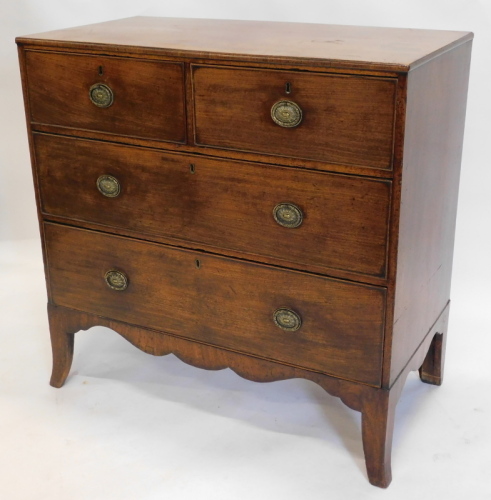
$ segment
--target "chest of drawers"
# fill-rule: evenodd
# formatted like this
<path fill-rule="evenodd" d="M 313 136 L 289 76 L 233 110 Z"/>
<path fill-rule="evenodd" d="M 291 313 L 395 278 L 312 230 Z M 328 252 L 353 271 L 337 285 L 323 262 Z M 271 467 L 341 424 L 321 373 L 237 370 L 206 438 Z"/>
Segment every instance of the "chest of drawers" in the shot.
<path fill-rule="evenodd" d="M 455 219 L 472 33 L 254 22 L 146 18 L 141 17 L 17 38 L 49 300 L 48 309 L 53 355 L 52 386 L 61 387 L 69 374 L 76 332 L 98 325 L 110 327 L 143 351 L 156 355 L 174 353 L 187 363 L 208 369 L 230 368 L 249 380 L 270 381 L 299 377 L 312 380 L 362 414 L 362 434 L 369 482 L 385 488 L 391 481 L 390 457 L 395 407 L 409 371 L 418 369 L 423 382 L 441 384 L 446 337 Z"/>

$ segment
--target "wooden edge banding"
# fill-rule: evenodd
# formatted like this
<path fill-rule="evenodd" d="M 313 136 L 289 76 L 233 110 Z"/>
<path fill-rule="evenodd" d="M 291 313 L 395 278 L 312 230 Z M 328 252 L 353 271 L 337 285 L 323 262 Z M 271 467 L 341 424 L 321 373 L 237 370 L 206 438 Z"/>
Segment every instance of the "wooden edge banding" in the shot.
<path fill-rule="evenodd" d="M 55 44 L 51 41 L 47 43 L 42 43 L 38 40 L 19 37 L 15 41 L 19 47 L 29 51 L 57 53 L 99 55 L 103 54 L 108 56 L 129 59 L 143 59 L 167 62 L 182 62 L 203 65 L 213 65 L 218 63 L 213 54 L 194 56 L 187 54 L 180 54 L 169 49 L 165 53 L 159 50 L 138 51 L 136 47 L 124 46 L 106 46 L 102 49 L 82 44 L 77 45 Z M 369 77 L 396 78 L 402 74 L 407 74 L 409 66 L 389 68 L 379 70 L 362 67 L 353 68 L 332 66 L 319 59 L 313 60 L 301 58 L 292 59 L 288 58 L 281 61 L 263 60 L 258 59 L 254 60 L 240 58 L 236 59 L 226 57 L 217 60 L 221 64 L 230 67 L 253 67 L 253 68 L 301 71 L 312 71 L 329 74 L 350 75 L 354 74 Z"/>
<path fill-rule="evenodd" d="M 320 67 L 350 73 L 357 72 L 370 75 L 404 73 L 409 71 L 410 65 L 400 63 L 364 61 L 354 61 L 339 59 L 330 59 L 314 57 L 274 55 L 260 55 L 210 51 L 188 50 L 173 48 L 162 48 L 142 47 L 138 45 L 118 45 L 107 43 L 102 43 L 52 40 L 30 37 L 15 37 L 16 45 L 24 46 L 29 50 L 62 51 L 106 54 L 123 57 L 143 57 L 164 59 L 219 61 L 226 63 L 233 62 L 242 64 L 261 64 L 274 66 L 281 65 L 288 67 L 295 66 L 299 68 L 308 67 Z"/>
<path fill-rule="evenodd" d="M 416 60 L 409 65 L 409 71 L 413 70 L 444 54 L 447 52 L 456 48 L 463 44 L 473 40 L 474 36 L 474 32 L 467 32 L 464 36 L 443 48 L 436 50 L 417 60 Z"/>
<path fill-rule="evenodd" d="M 131 325 L 125 323 L 59 306 L 48 304 L 53 350 L 53 379 L 55 387 L 61 387 L 67 377 L 73 353 L 73 341 L 71 345 L 72 352 L 70 356 L 70 337 L 79 330 L 87 330 L 95 326 L 103 326 L 113 330 L 142 351 L 157 356 L 173 354 L 187 364 L 207 370 L 220 370 L 228 368 L 247 380 L 258 382 L 269 382 L 297 378 L 302 378 L 315 382 L 331 395 L 340 398 L 346 406 L 361 412 L 362 402 L 362 395 L 374 388 L 357 383 L 343 380 L 319 373 L 270 361 L 177 337 L 169 334 Z"/>
<path fill-rule="evenodd" d="M 388 291 L 387 298 L 384 351 L 382 378 L 382 387 L 388 387 L 390 382 L 390 371 L 391 367 L 395 296 L 399 234 L 400 208 L 400 203 L 402 184 L 402 167 L 403 161 L 407 96 L 407 75 L 401 75 L 398 80 L 396 104 L 395 109 L 396 118 L 394 124 L 393 167 L 393 175 L 388 227 L 390 236 L 387 241 L 387 248 L 386 253 L 387 257 L 386 268 L 387 285 Z"/>
<path fill-rule="evenodd" d="M 298 168 L 317 171 L 386 179 L 391 180 L 393 173 L 391 168 L 367 167 L 363 165 L 351 164 L 347 162 L 340 163 L 304 158 L 291 157 L 258 152 L 229 149 L 221 147 L 193 144 L 190 139 L 188 143 L 180 142 L 173 142 L 169 140 L 159 140 L 134 136 L 128 136 L 100 131 L 42 123 L 31 122 L 33 132 L 107 142 L 128 146 L 129 145 L 162 150 L 166 153 L 180 153 L 194 155 L 205 155 L 215 159 L 243 161 Z M 194 143 L 194 134 L 190 136 Z"/>

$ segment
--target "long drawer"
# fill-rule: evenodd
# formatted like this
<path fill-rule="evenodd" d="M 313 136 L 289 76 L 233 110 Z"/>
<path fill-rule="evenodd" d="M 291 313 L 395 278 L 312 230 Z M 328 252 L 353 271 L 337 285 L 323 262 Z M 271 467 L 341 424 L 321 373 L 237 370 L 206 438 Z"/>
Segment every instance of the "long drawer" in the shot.
<path fill-rule="evenodd" d="M 42 209 L 44 213 L 178 239 L 193 244 L 196 249 L 200 244 L 277 259 L 290 267 L 317 266 L 321 271 L 332 274 L 338 269 L 362 275 L 385 277 L 389 206 L 391 182 L 387 181 L 225 160 L 221 160 L 83 140 L 35 134 L 36 161 L 39 175 Z"/>
<path fill-rule="evenodd" d="M 302 159 L 318 160 L 326 162 L 357 165 L 388 170 L 392 168 L 393 134 L 395 115 L 396 79 L 378 78 L 350 75 L 334 75 L 287 71 L 227 68 L 221 67 L 193 66 L 193 82 L 195 113 L 195 139 L 197 144 L 237 150 L 249 151 Z"/>
<path fill-rule="evenodd" d="M 28 76 L 27 85 L 31 122 L 59 126 L 71 129 L 85 129 L 119 135 L 174 142 L 185 142 L 186 130 L 183 64 L 157 61 L 113 57 L 26 51 L 26 63 Z"/>
<path fill-rule="evenodd" d="M 327 278 L 186 250 L 49 223 L 44 223 L 51 302 L 60 305 L 185 337 L 209 344 L 374 385 L 380 384 L 385 302 L 385 289 Z"/>

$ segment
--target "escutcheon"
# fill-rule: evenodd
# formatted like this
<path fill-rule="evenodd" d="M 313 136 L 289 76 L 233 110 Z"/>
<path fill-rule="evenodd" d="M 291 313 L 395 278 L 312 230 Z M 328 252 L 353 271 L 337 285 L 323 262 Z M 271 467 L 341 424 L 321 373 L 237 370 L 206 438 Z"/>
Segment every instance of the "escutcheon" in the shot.
<path fill-rule="evenodd" d="M 302 110 L 295 102 L 287 100 L 282 100 L 274 104 L 271 109 L 271 115 L 274 122 L 282 127 L 288 128 L 292 128 L 297 126 L 301 123 L 302 119 Z"/>
<path fill-rule="evenodd" d="M 302 321 L 300 315 L 294 311 L 288 308 L 278 308 L 274 313 L 273 318 L 275 325 L 283 330 L 291 332 L 297 331 L 302 325 Z"/>
<path fill-rule="evenodd" d="M 89 90 L 89 97 L 92 103 L 98 107 L 102 108 L 106 108 L 112 105 L 114 100 L 114 96 L 113 92 L 110 87 L 102 83 L 98 83 L 91 86 Z"/>

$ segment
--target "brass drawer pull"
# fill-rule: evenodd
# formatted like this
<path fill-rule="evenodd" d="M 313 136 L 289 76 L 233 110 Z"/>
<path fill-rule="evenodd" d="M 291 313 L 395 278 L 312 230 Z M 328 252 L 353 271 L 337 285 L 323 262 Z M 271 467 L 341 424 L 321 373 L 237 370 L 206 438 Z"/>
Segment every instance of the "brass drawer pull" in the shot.
<path fill-rule="evenodd" d="M 303 214 L 300 208 L 294 204 L 290 203 L 279 203 L 273 210 L 273 216 L 276 222 L 280 225 L 287 228 L 297 228 L 302 224 L 303 220 Z"/>
<path fill-rule="evenodd" d="M 125 290 L 128 286 L 129 281 L 127 276 L 123 272 L 115 270 L 110 270 L 106 272 L 104 277 L 107 285 L 114 290 L 121 291 Z"/>
<path fill-rule="evenodd" d="M 271 109 L 271 115 L 274 122 L 282 127 L 288 128 L 292 128 L 297 126 L 301 123 L 302 119 L 302 110 L 295 102 L 286 100 L 276 102 Z"/>
<path fill-rule="evenodd" d="M 302 321 L 300 315 L 294 311 L 290 309 L 286 308 L 278 308 L 274 313 L 273 318 L 275 325 L 283 330 L 291 332 L 297 331 L 301 327 Z"/>
<path fill-rule="evenodd" d="M 89 97 L 92 103 L 98 107 L 102 108 L 106 108 L 112 105 L 114 100 L 114 96 L 113 92 L 110 87 L 102 83 L 98 83 L 91 86 L 89 90 Z"/>
<path fill-rule="evenodd" d="M 118 180 L 114 177 L 110 175 L 101 175 L 97 180 L 96 184 L 99 191 L 101 193 L 105 196 L 111 198 L 117 197 L 120 193 L 121 188 Z"/>

